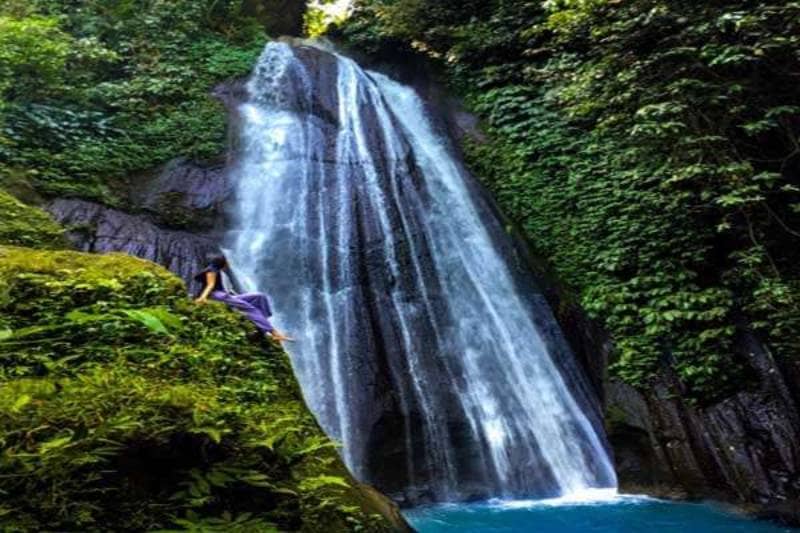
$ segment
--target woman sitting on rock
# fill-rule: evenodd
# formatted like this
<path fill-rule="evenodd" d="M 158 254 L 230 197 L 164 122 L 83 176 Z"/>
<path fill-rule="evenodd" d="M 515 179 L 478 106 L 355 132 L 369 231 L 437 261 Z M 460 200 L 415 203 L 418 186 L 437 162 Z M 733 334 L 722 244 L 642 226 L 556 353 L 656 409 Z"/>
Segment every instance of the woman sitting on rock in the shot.
<path fill-rule="evenodd" d="M 195 276 L 195 280 L 204 285 L 201 293 L 195 302 L 202 305 L 207 302 L 209 298 L 225 303 L 228 307 L 235 309 L 243 314 L 264 334 L 280 342 L 293 340 L 273 327 L 269 319 L 272 313 L 268 299 L 264 294 L 255 292 L 243 294 L 235 294 L 226 289 L 223 283 L 223 270 L 228 268 L 228 261 L 224 256 L 220 255 L 212 258 L 208 266 Z"/>

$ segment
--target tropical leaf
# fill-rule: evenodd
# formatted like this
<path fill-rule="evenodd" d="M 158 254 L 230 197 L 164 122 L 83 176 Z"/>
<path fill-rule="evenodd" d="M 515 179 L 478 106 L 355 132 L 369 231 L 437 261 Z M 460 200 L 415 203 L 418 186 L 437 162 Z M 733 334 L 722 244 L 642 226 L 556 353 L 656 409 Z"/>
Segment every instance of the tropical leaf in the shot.
<path fill-rule="evenodd" d="M 119 311 L 129 318 L 143 325 L 148 329 L 153 332 L 161 334 L 167 334 L 169 333 L 163 322 L 157 316 L 150 312 L 136 309 L 125 309 Z"/>

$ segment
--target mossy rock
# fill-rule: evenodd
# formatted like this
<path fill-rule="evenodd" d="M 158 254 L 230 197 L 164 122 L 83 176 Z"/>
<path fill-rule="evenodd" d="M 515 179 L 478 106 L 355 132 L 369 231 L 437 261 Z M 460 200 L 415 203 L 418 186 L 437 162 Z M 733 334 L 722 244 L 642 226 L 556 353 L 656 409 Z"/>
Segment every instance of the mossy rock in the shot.
<path fill-rule="evenodd" d="M 5 191 L 0 190 L 0 244 L 25 246 L 37 248 L 67 248 L 67 242 L 64 236 L 64 230 L 43 210 L 23 203 Z"/>
<path fill-rule="evenodd" d="M 79 531 L 190 529 L 208 531 L 388 531 L 406 528 L 395 507 L 355 482 L 345 470 L 332 443 L 321 431 L 303 401 L 286 354 L 277 344 L 247 340 L 253 328 L 244 318 L 219 304 L 196 305 L 187 300 L 182 283 L 167 271 L 151 263 L 120 254 L 98 255 L 0 246 L 0 282 L 3 288 L 0 310 L 0 531 L 62 530 Z"/>
<path fill-rule="evenodd" d="M 171 303 L 185 296 L 185 290 L 181 281 L 166 270 L 152 263 L 119 253 L 92 255 L 70 251 L 48 251 L 0 246 L 0 309 L 12 327 L 28 326 L 48 320 L 54 320 L 74 309 L 103 302 L 116 306 L 124 305 L 141 307 Z"/>

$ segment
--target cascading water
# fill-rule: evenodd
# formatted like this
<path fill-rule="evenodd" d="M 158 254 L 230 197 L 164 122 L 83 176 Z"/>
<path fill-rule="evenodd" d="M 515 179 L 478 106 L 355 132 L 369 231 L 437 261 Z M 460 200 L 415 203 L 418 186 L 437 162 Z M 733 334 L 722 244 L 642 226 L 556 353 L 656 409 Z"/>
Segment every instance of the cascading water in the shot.
<path fill-rule="evenodd" d="M 363 70 L 351 60 L 313 47 L 268 44 L 247 87 L 249 100 L 241 106 L 241 158 L 234 171 L 236 184 L 235 225 L 227 240 L 230 259 L 245 287 L 270 294 L 278 325 L 298 339 L 288 346 L 307 401 L 325 430 L 342 444 L 342 456 L 355 475 L 391 493 L 414 493 L 441 500 L 478 496 L 545 497 L 616 485 L 596 410 L 545 302 L 520 267 L 511 242 L 497 216 L 458 161 L 445 136 L 438 134 L 424 103 L 414 91 L 382 75 Z"/>

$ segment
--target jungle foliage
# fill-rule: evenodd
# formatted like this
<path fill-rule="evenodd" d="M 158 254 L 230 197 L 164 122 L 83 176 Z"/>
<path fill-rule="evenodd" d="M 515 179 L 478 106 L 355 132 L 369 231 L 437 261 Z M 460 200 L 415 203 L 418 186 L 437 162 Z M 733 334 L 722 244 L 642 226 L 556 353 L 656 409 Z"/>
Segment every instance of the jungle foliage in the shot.
<path fill-rule="evenodd" d="M 186 299 L 183 282 L 156 265 L 120 254 L 98 255 L 0 246 L 0 531 L 125 531 L 170 530 L 242 532 L 265 531 L 388 531 L 387 521 L 372 512 L 370 497 L 345 471 L 331 441 L 325 437 L 304 404 L 285 353 L 276 345 L 264 342 L 260 345 L 248 338 L 249 322 L 220 304 L 194 305 Z"/>
<path fill-rule="evenodd" d="M 53 221 L 51 217 L 41 209 L 24 204 L 6 192 L 0 190 L 0 239 L 0 244 L 7 244 L 37 248 L 62 248 L 66 246 L 66 241 L 63 228 Z"/>
<path fill-rule="evenodd" d="M 148 170 L 179 155 L 201 160 L 221 157 L 226 139 L 224 109 L 211 93 L 216 83 L 248 74 L 266 39 L 262 23 L 249 13 L 246 2 L 233 0 L 124 0 L 109 2 L 102 0 L 5 0 L 0 7 L 0 181 L 21 180 L 33 184 L 42 194 L 90 197 L 113 204 L 117 199 L 113 192 L 115 181 L 139 171 Z"/>
<path fill-rule="evenodd" d="M 793 1 L 731 1 L 503 0 L 358 0 L 352 18 L 331 32 L 354 48 L 385 58 L 411 49 L 441 64 L 447 81 L 484 121 L 489 138 L 487 143 L 466 142 L 465 151 L 472 168 L 491 188 L 502 207 L 614 338 L 617 354 L 614 372 L 631 384 L 643 386 L 666 365 L 676 370 L 692 397 L 709 401 L 745 386 L 746 358 L 735 355 L 737 330 L 754 329 L 783 358 L 799 357 L 800 345 L 800 123 L 800 3 Z"/>

